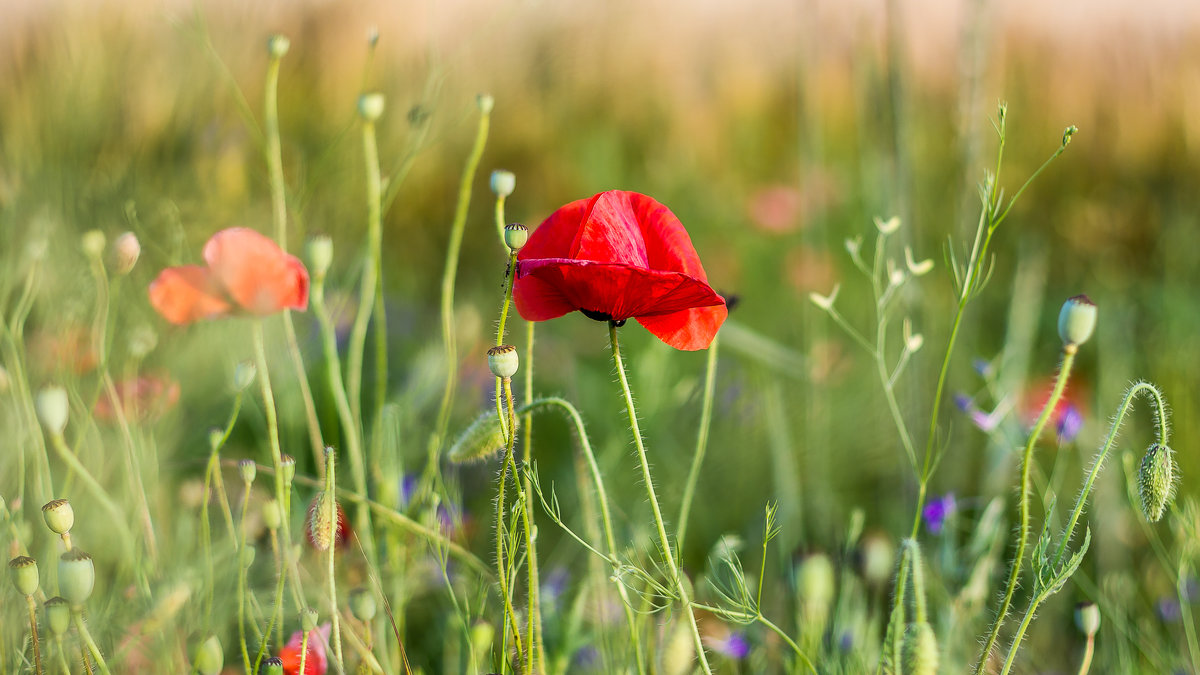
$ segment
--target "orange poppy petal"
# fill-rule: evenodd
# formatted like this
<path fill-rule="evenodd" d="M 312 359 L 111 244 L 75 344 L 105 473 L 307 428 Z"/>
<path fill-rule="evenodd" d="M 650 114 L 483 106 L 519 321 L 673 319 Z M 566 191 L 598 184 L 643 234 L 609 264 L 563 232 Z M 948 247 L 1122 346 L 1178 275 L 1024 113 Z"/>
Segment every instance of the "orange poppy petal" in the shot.
<path fill-rule="evenodd" d="M 650 332 L 667 344 L 677 349 L 691 351 L 705 349 L 710 346 L 719 329 L 727 317 L 728 311 L 724 304 L 715 306 L 692 308 L 668 314 L 637 317 L 637 321 Z"/>
<path fill-rule="evenodd" d="M 247 312 L 258 315 L 268 315 L 288 308 L 304 310 L 308 304 L 309 276 L 303 264 L 296 258 L 284 252 L 273 240 L 254 230 L 247 228 L 229 228 L 215 234 L 205 245 L 204 256 L 214 278 L 239 307 Z"/>
<path fill-rule="evenodd" d="M 149 287 L 149 299 L 155 310 L 169 322 L 179 325 L 202 319 L 210 319 L 228 315 L 232 311 L 232 307 L 207 269 L 199 266 L 182 266 L 164 269 Z"/>

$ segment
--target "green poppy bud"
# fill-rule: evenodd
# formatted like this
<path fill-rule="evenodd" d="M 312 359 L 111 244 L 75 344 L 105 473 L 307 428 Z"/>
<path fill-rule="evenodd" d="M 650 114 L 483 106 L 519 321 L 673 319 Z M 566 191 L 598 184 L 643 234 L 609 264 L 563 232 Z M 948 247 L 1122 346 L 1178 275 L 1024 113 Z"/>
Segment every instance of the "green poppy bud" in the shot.
<path fill-rule="evenodd" d="M 332 239 L 326 235 L 319 235 L 314 237 L 308 242 L 307 251 L 313 279 L 318 282 L 324 279 L 332 263 L 333 249 Z"/>
<path fill-rule="evenodd" d="M 491 95 L 485 94 L 479 94 L 477 97 L 477 104 L 480 111 L 485 114 L 489 114 L 494 108 L 494 99 Z"/>
<path fill-rule="evenodd" d="M 81 241 L 81 246 L 86 255 L 91 259 L 98 260 L 102 258 L 106 244 L 106 237 L 102 231 L 98 230 L 91 230 L 83 234 Z"/>
<path fill-rule="evenodd" d="M 245 483 L 252 483 L 256 476 L 257 467 L 255 461 L 248 459 L 243 459 L 238 461 L 238 469 L 240 476 Z"/>
<path fill-rule="evenodd" d="M 1143 514 L 1148 521 L 1156 522 L 1162 518 L 1167 506 L 1173 501 L 1177 479 L 1177 473 L 1172 451 L 1168 446 L 1160 444 L 1151 444 L 1142 460 L 1139 470 L 1138 479 L 1139 492 Z"/>
<path fill-rule="evenodd" d="M 222 670 L 224 663 L 224 656 L 222 647 L 216 635 L 211 635 L 197 644 L 193 652 L 193 664 L 197 672 L 201 675 L 218 675 Z"/>
<path fill-rule="evenodd" d="M 1087 296 L 1081 294 L 1068 299 L 1064 304 L 1060 312 L 1058 327 L 1060 336 L 1066 346 L 1078 346 L 1087 341 L 1093 333 L 1097 318 L 1097 307 Z"/>
<path fill-rule="evenodd" d="M 489 349 L 487 353 L 489 367 L 494 375 L 501 378 L 509 379 L 517 372 L 519 363 L 518 355 L 516 347 L 512 345 L 501 345 Z"/>
<path fill-rule="evenodd" d="M 54 636 L 60 637 L 66 634 L 69 629 L 71 616 L 69 603 L 60 596 L 56 596 L 47 600 L 44 604 L 46 622 Z"/>
<path fill-rule="evenodd" d="M 253 363 L 247 362 L 239 362 L 235 367 L 233 380 L 235 391 L 239 392 L 244 391 L 251 386 L 255 380 L 257 375 L 257 368 Z"/>
<path fill-rule="evenodd" d="M 510 171 L 497 169 L 492 172 L 490 178 L 490 186 L 493 193 L 500 197 L 506 197 L 512 194 L 515 189 L 515 174 Z"/>
<path fill-rule="evenodd" d="M 248 544 L 241 551 L 240 559 L 244 568 L 250 568 L 255 560 L 256 556 L 256 547 Z"/>
<path fill-rule="evenodd" d="M 490 410 L 483 413 L 459 435 L 448 451 L 448 458 L 453 462 L 459 463 L 485 459 L 503 451 L 507 445 L 507 438 L 496 411 Z"/>
<path fill-rule="evenodd" d="M 381 117 L 385 108 L 385 99 L 383 94 L 378 92 L 364 93 L 359 97 L 358 104 L 358 111 L 360 116 L 364 121 L 373 123 Z"/>
<path fill-rule="evenodd" d="M 64 388 L 56 386 L 49 386 L 39 391 L 36 396 L 35 407 L 38 418 L 45 430 L 52 435 L 61 435 L 66 428 L 69 412 L 69 402 L 67 393 Z"/>
<path fill-rule="evenodd" d="M 95 578 L 94 564 L 90 555 L 78 548 L 75 548 L 62 554 L 58 564 L 58 574 L 60 595 L 74 606 L 83 605 L 90 596 L 94 588 Z"/>
<path fill-rule="evenodd" d="M 67 534 L 73 526 L 74 516 L 72 507 L 67 499 L 57 499 L 49 502 L 42 507 L 44 521 L 49 529 L 59 535 Z"/>
<path fill-rule="evenodd" d="M 282 519 L 282 514 L 279 502 L 275 498 L 263 504 L 262 511 L 263 522 L 268 529 L 272 531 L 278 530 L 281 525 Z"/>
<path fill-rule="evenodd" d="M 527 243 L 529 236 L 528 228 L 520 224 L 513 223 L 505 226 L 504 233 L 505 244 L 514 252 L 519 250 Z"/>
<path fill-rule="evenodd" d="M 315 496 L 310 504 L 307 522 L 309 538 L 314 548 L 318 551 L 327 551 L 332 545 L 337 532 L 337 507 L 332 498 L 327 492 L 322 491 Z"/>
<path fill-rule="evenodd" d="M 1096 635 L 1101 623 L 1101 614 L 1098 605 L 1093 602 L 1082 602 L 1076 605 L 1075 612 L 1075 623 L 1079 630 L 1085 635 L 1089 637 Z"/>
<path fill-rule="evenodd" d="M 935 634 L 931 626 L 925 622 L 911 624 L 907 627 L 902 644 L 903 672 L 909 675 L 936 675 L 938 671 L 939 655 L 939 650 Z"/>
<path fill-rule="evenodd" d="M 280 34 L 276 34 L 269 37 L 267 44 L 269 54 L 272 58 L 279 59 L 288 53 L 290 46 L 290 40 L 286 37 Z"/>
<path fill-rule="evenodd" d="M 290 487 L 295 477 L 296 470 L 295 463 L 295 459 L 290 455 L 286 454 L 281 457 L 281 472 L 285 485 Z"/>
<path fill-rule="evenodd" d="M 141 249 L 139 240 L 133 232 L 125 232 L 114 241 L 114 261 L 116 273 L 120 275 L 128 274 L 132 270 L 139 258 Z"/>
<path fill-rule="evenodd" d="M 12 559 L 8 564 L 14 585 L 22 596 L 30 596 L 37 592 L 39 585 L 39 573 L 37 563 L 34 558 L 26 556 L 19 556 Z"/>

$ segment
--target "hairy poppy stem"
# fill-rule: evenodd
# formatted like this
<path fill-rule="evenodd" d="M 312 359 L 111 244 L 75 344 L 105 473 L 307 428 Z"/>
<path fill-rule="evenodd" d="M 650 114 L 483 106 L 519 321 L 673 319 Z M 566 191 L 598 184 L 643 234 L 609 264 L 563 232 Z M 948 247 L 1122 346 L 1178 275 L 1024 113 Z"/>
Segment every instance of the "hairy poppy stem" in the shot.
<path fill-rule="evenodd" d="M 637 450 L 648 498 L 651 505 L 664 557 L 670 573 L 671 581 L 675 586 L 692 632 L 698 657 L 704 672 L 711 675 L 712 671 L 707 659 L 704 646 L 694 614 L 690 597 L 675 559 L 655 491 L 646 453 L 642 438 L 635 408 L 619 347 L 616 323 L 609 321 L 609 335 L 615 366 L 623 392 L 631 430 Z"/>
<path fill-rule="evenodd" d="M 514 431 L 510 421 L 505 431 L 506 445 L 504 453 L 504 460 L 499 478 L 496 512 L 496 537 L 497 575 L 505 611 L 504 624 L 504 633 L 511 631 L 517 653 L 523 653 L 519 624 L 512 602 L 511 590 L 508 584 L 509 573 L 505 558 L 508 537 L 505 525 L 506 502 L 506 490 L 509 473 L 512 468 L 514 458 L 513 453 Z M 505 377 L 503 390 L 508 390 L 508 381 Z"/>
<path fill-rule="evenodd" d="M 1053 413 L 1065 389 L 1076 356 L 1076 345 L 1070 344 L 1064 347 L 1063 358 L 1053 390 L 1029 435 L 1022 457 L 1022 463 L 1019 510 L 1020 516 L 1017 545 L 1011 565 L 1005 592 L 992 627 L 974 671 L 980 673 L 987 662 L 989 655 L 996 644 L 1002 627 L 1008 614 L 1019 579 L 1029 537 L 1030 505 L 1032 452 L 1037 440 Z"/>

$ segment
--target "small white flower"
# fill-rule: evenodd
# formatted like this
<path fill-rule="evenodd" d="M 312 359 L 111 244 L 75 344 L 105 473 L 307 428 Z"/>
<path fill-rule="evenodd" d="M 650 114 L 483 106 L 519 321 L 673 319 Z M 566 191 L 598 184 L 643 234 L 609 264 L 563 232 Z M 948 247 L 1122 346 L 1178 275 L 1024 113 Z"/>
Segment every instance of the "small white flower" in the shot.
<path fill-rule="evenodd" d="M 894 216 L 885 222 L 879 217 L 874 217 L 874 223 L 881 234 L 886 235 L 890 234 L 898 229 L 901 224 L 900 218 L 898 216 Z"/>
<path fill-rule="evenodd" d="M 906 349 L 911 353 L 915 353 L 920 350 L 923 345 L 923 337 L 921 333 L 913 334 L 911 320 L 905 317 L 903 324 L 903 335 Z"/>
<path fill-rule="evenodd" d="M 851 238 L 847 238 L 844 243 L 846 249 L 852 258 L 857 259 L 861 248 L 862 240 L 861 236 Z"/>
<path fill-rule="evenodd" d="M 896 287 L 900 286 L 905 280 L 905 274 L 903 270 L 897 267 L 890 258 L 887 262 L 888 281 L 890 285 Z"/>
<path fill-rule="evenodd" d="M 827 297 L 812 291 L 809 295 L 810 300 L 819 307 L 827 311 L 831 310 L 833 306 L 840 288 L 840 284 L 834 286 L 832 291 Z"/>
<path fill-rule="evenodd" d="M 905 257 L 906 265 L 913 276 L 921 276 L 931 271 L 934 266 L 934 262 L 930 259 L 926 259 L 919 262 L 915 262 L 911 248 L 906 246 L 905 249 Z"/>

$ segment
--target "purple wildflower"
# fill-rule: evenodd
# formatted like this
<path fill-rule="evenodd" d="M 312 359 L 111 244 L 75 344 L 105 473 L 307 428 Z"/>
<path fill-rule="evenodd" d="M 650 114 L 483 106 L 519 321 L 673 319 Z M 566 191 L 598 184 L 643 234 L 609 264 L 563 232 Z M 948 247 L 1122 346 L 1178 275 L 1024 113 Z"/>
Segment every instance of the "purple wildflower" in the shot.
<path fill-rule="evenodd" d="M 925 506 L 922 512 L 922 517 L 928 530 L 933 534 L 939 534 L 943 531 L 946 519 L 956 511 L 956 501 L 953 493 L 948 493 L 939 499 L 935 499 Z"/>
<path fill-rule="evenodd" d="M 1056 428 L 1057 433 L 1060 443 L 1070 443 L 1077 437 L 1083 425 L 1084 420 L 1082 414 L 1074 404 L 1068 403 L 1062 410 L 1058 417 Z"/>
<path fill-rule="evenodd" d="M 709 639 L 707 642 L 710 649 L 727 657 L 736 660 L 741 660 L 747 657 L 750 651 L 750 646 L 743 632 L 730 632 L 724 639 Z"/>

